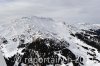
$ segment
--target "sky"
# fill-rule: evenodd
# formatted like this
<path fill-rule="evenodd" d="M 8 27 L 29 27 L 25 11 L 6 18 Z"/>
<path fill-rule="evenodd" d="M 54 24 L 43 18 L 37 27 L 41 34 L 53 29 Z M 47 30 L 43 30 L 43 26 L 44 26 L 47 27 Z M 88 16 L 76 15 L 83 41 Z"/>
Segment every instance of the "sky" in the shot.
<path fill-rule="evenodd" d="M 64 21 L 68 23 L 100 23 L 99 20 L 100 22 L 100 0 L 0 0 L 0 22 L 4 21 L 3 20 L 7 21 L 7 18 L 10 18 L 22 16 L 34 16 L 45 17 L 49 17 L 55 19 L 55 20 Z"/>

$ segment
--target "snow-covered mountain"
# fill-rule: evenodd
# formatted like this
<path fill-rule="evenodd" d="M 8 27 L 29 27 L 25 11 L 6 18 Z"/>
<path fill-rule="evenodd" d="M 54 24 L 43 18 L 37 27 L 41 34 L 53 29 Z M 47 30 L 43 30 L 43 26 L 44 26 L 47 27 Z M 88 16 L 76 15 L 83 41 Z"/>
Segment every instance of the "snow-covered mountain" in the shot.
<path fill-rule="evenodd" d="M 72 24 L 70 25 L 65 22 L 60 22 L 52 20 L 54 19 L 49 18 L 39 17 L 34 16 L 32 17 L 25 17 L 14 19 L 14 21 L 8 22 L 10 23 L 0 25 L 0 48 L 1 50 L 5 60 L 6 60 L 7 66 L 99 66 L 100 64 L 100 52 L 99 54 L 100 48 L 100 25 L 98 24 L 88 24 L 84 23 L 76 24 Z"/>

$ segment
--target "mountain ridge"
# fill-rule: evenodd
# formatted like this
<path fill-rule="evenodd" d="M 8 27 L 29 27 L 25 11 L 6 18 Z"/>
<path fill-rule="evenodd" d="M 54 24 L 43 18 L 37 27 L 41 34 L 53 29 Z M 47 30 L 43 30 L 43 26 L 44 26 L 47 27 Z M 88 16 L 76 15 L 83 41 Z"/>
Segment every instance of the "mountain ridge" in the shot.
<path fill-rule="evenodd" d="M 40 41 L 40 44 L 37 46 L 40 46 L 42 41 L 43 41 L 44 48 L 46 48 L 45 44 L 49 43 L 51 44 L 50 47 L 51 49 L 52 43 L 50 42 L 54 42 L 54 44 L 58 44 L 58 48 L 64 48 L 63 46 L 60 46 L 61 44 L 65 46 L 66 48 L 64 52 L 63 50 L 59 49 L 57 49 L 57 51 L 61 50 L 64 53 L 60 54 L 57 54 L 57 56 L 66 57 L 66 59 L 68 59 L 65 53 L 66 53 L 65 51 L 68 51 L 67 53 L 69 52 L 70 52 L 68 56 L 69 57 L 72 59 L 73 59 L 74 54 L 75 56 L 74 60 L 78 62 L 78 64 L 75 62 L 70 62 L 69 66 L 89 66 L 93 65 L 97 66 L 100 62 L 99 49 L 98 51 L 99 45 L 100 44 L 99 41 L 100 41 L 99 38 L 100 28 L 99 24 L 92 24 L 94 25 L 88 24 L 72 24 L 70 25 L 65 22 L 57 22 L 54 20 L 50 18 L 38 17 L 35 16 L 31 17 L 24 17 L 16 19 L 12 22 L 8 24 L 5 24 L 0 26 L 3 29 L 0 29 L 0 43 L 1 43 L 0 47 L 2 52 L 5 59 L 8 64 L 7 66 L 9 66 L 9 63 L 10 61 L 17 57 L 14 56 L 18 55 L 25 56 L 25 53 L 21 52 L 24 50 L 27 50 L 29 53 L 29 49 L 26 48 L 29 47 L 33 42 L 33 44 L 37 41 L 39 42 Z M 15 66 L 13 65 L 20 66 L 24 66 L 25 64 L 26 63 L 22 63 L 23 59 L 21 62 L 17 61 L 19 59 L 16 59 L 10 66 Z M 54 49 L 53 51 L 52 49 L 51 53 L 55 53 Z M 66 64 L 62 63 L 59 65 L 64 65 L 66 66 Z M 35 49 L 34 48 L 30 50 L 34 50 L 37 51 Z M 67 48 L 66 45 L 69 44 L 69 45 Z M 41 51 L 39 50 L 37 50 L 39 53 Z M 44 65 L 46 66 L 48 65 L 48 63 Z M 53 47 L 56 48 L 57 45 Z M 78 60 L 81 58 L 81 61 Z M 91 37 L 92 39 L 88 38 Z M 41 64 L 39 65 L 43 65 L 44 64 Z M 24 52 L 28 53 L 26 51 Z M 88 63 L 92 62 L 91 63 L 91 64 Z M 51 64 L 52 66 L 54 65 L 52 64 Z M 91 42 L 93 43 L 88 43 Z M 68 61 L 67 64 L 69 63 Z M 38 40 L 36 39 L 40 39 Z M 46 50 L 45 52 L 47 52 Z M 37 54 L 39 55 L 41 54 Z M 50 57 L 49 55 L 48 57 Z M 23 58 L 22 56 L 21 58 Z M 46 40 L 48 41 L 45 41 Z M 95 41 L 96 40 L 98 41 Z M 58 43 L 57 42 L 58 40 Z M 60 43 L 61 42 L 63 43 Z M 42 51 L 42 48 L 41 49 Z"/>

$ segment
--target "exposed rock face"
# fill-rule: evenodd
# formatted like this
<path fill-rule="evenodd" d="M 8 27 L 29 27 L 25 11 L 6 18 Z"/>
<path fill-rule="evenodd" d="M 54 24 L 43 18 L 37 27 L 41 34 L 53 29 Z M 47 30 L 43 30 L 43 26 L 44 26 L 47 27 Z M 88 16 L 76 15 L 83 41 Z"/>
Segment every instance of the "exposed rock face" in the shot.
<path fill-rule="evenodd" d="M 59 64 L 60 65 L 61 65 L 63 61 L 65 64 L 72 62 L 73 64 L 73 66 L 78 66 L 79 64 L 75 61 L 77 61 L 76 58 L 76 56 L 68 49 L 69 45 L 66 41 L 63 40 L 61 41 L 54 39 L 44 38 L 46 39 L 37 38 L 36 40 L 29 44 L 22 44 L 17 48 L 25 48 L 21 51 L 25 54 L 23 55 L 17 54 L 12 57 L 8 59 L 5 58 L 6 62 L 8 66 L 14 66 L 17 60 L 17 62 L 18 66 L 21 66 L 22 64 L 30 66 L 30 65 L 35 66 L 37 66 L 39 64 L 41 66 L 51 65 L 55 65 L 55 66 Z M 33 61 L 35 59 L 36 61 L 37 62 Z M 41 61 L 39 60 L 40 58 L 41 60 Z M 32 58 L 33 60 L 31 60 Z"/>
<path fill-rule="evenodd" d="M 87 44 L 91 46 L 96 48 L 96 50 L 97 48 L 99 52 L 100 50 L 100 30 L 98 29 L 99 30 L 95 30 L 89 29 L 91 30 L 86 31 L 88 30 L 84 30 L 83 32 L 79 33 L 78 32 L 75 34 L 77 38 L 81 39 L 83 41 Z"/>

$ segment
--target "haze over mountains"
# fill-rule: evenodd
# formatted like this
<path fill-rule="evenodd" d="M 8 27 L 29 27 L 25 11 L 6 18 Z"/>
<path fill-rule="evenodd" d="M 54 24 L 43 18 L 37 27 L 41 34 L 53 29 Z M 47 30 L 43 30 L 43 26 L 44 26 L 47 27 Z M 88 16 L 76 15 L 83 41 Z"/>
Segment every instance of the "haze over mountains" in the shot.
<path fill-rule="evenodd" d="M 8 18 L 12 18 L 18 16 L 16 17 L 23 16 L 31 16 L 36 15 L 34 16 L 50 17 L 54 19 L 56 19 L 62 21 L 66 21 L 68 23 L 74 23 L 72 24 L 77 23 L 100 23 L 100 7 L 99 9 L 100 3 L 99 5 L 100 1 L 98 0 L 87 0 L 89 1 L 85 0 L 84 1 L 76 0 L 41 0 L 43 1 L 39 0 L 0 0 L 0 22 L 1 22 Z"/>

